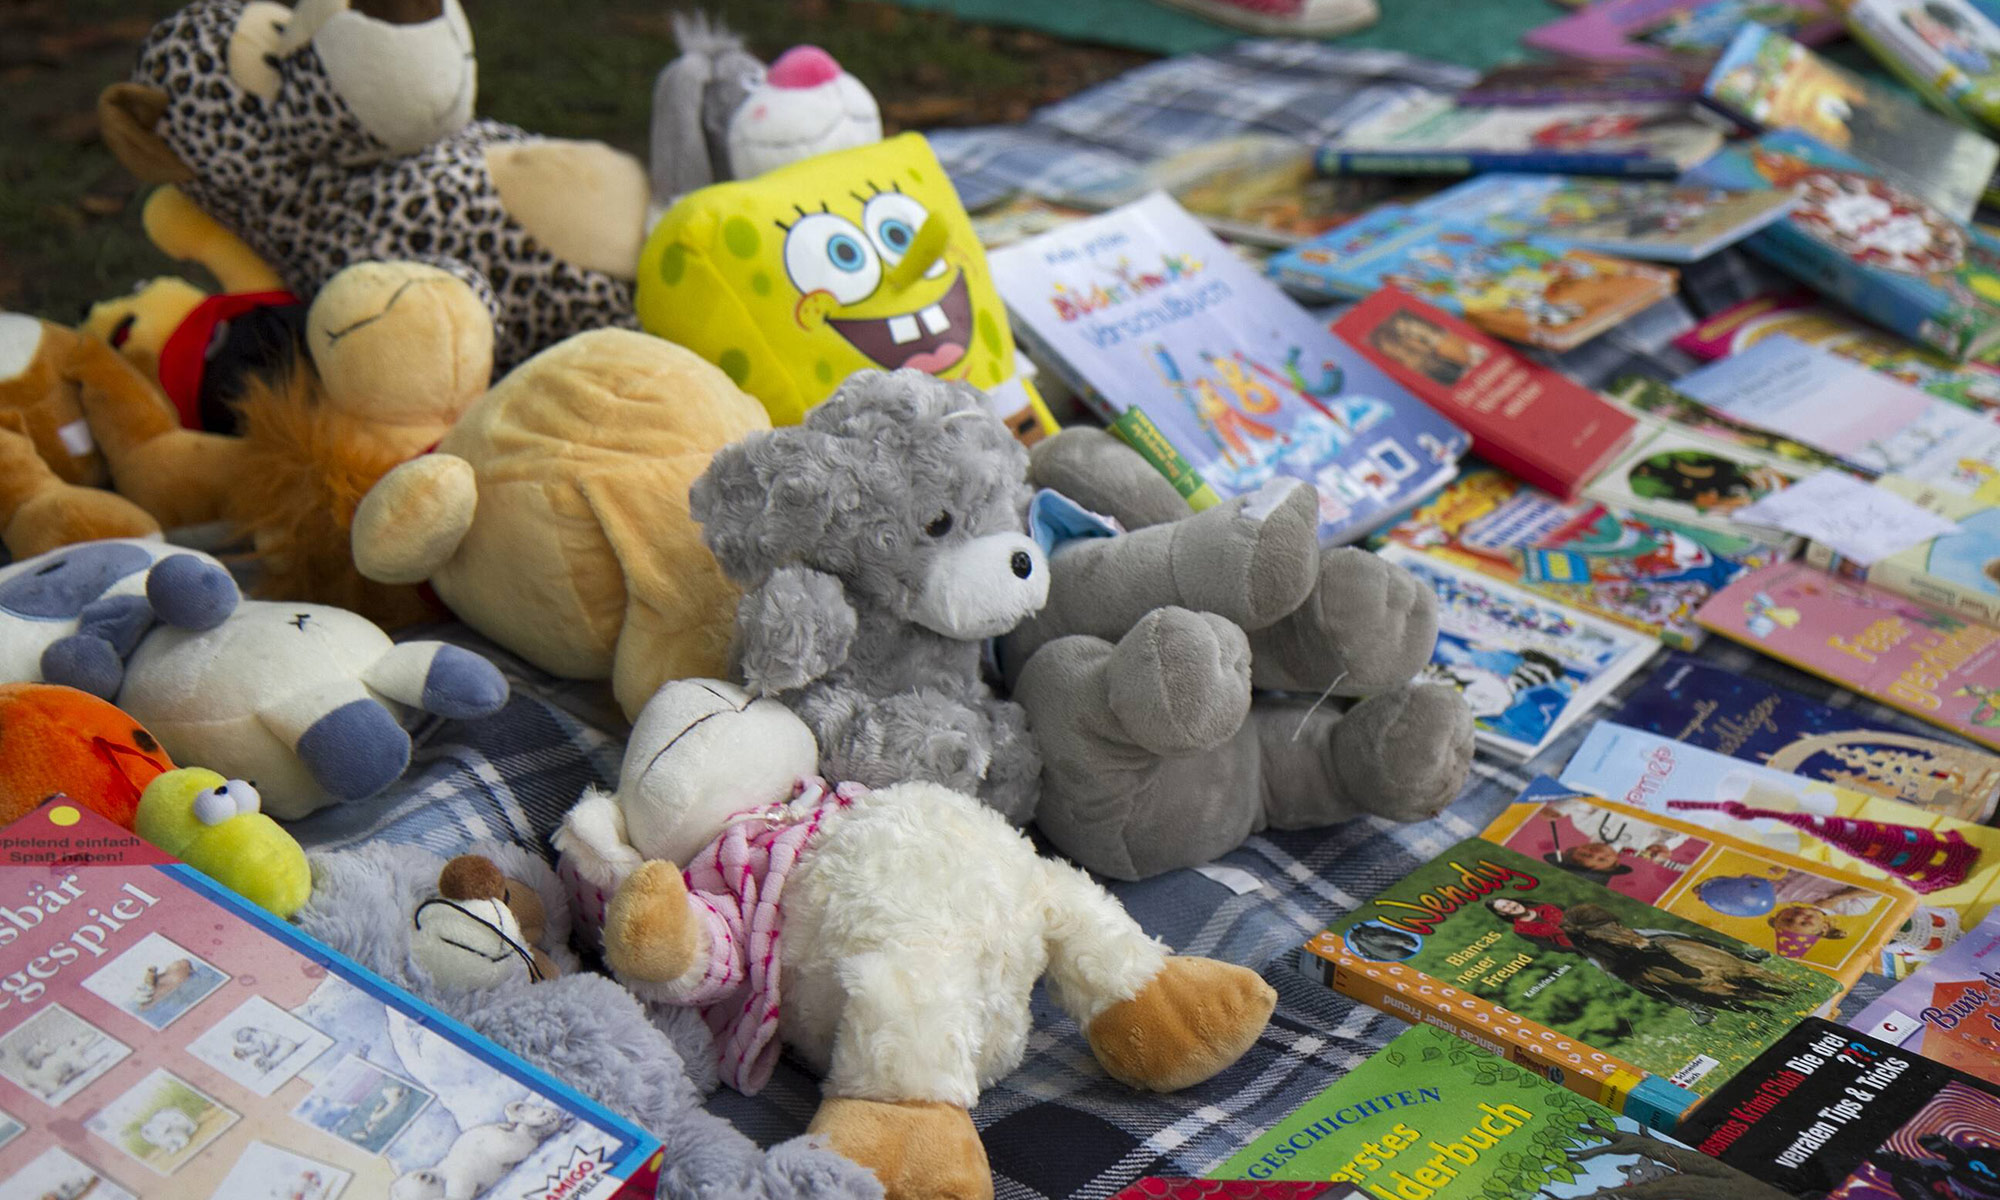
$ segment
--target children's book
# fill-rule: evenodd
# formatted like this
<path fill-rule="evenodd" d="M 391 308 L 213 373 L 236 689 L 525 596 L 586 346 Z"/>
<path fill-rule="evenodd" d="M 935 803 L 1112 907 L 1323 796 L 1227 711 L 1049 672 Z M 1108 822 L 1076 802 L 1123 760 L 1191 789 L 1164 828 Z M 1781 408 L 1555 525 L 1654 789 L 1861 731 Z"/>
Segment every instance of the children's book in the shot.
<path fill-rule="evenodd" d="M 1517 761 L 1531 758 L 1644 663 L 1658 647 L 1651 638 L 1506 585 L 1489 576 L 1388 543 L 1378 553 L 1405 568 L 1437 594 L 1439 613 L 1438 642 L 1423 677 L 1460 689 L 1472 711 L 1477 742 Z"/>
<path fill-rule="evenodd" d="M 1079 221 L 999 251 L 990 258 L 996 283 L 1035 354 L 1197 504 L 1253 490 L 1278 475 L 1301 477 L 1317 488 L 1323 542 L 1352 541 L 1447 482 L 1470 441 L 1464 432 L 1416 398 L 1235 256 L 1166 195 L 1155 195 L 1133 205 Z"/>
<path fill-rule="evenodd" d="M 1696 615 L 1706 628 L 1994 749 L 2000 749 L 2000 632 L 1869 584 L 1841 578 L 1799 561 L 1774 565 L 1739 577 L 1715 596 Z"/>
<path fill-rule="evenodd" d="M 1615 180 L 1489 172 L 1412 205 L 1415 211 L 1448 219 L 1480 223 L 1501 236 L 1535 236 L 1579 248 L 1636 259 L 1688 263 L 1702 259 L 1785 216 L 1795 201 L 1789 193 L 1772 189 L 1734 192 L 1651 180 Z"/>
<path fill-rule="evenodd" d="M 1574 1200 L 1614 1196 L 1632 1181 L 1682 1180 L 1689 1190 L 1670 1194 L 1691 1199 L 1728 1196 L 1731 1200 L 1784 1200 L 1784 1196 L 1549 1080 L 1430 1026 L 1419 1025 L 1407 1031 L 1212 1172 L 1216 1177 L 1262 1181 L 1317 1179 L 1360 1187 L 1371 1200 Z"/>
<path fill-rule="evenodd" d="M 1696 823 L 1716 831 L 1900 885 L 1918 893 L 1918 907 L 1885 952 L 1885 973 L 1902 976 L 1984 918 L 2000 899 L 2000 831 L 1892 800 L 1765 767 L 1607 721 L 1595 724 L 1559 777 L 1563 786 Z"/>
<path fill-rule="evenodd" d="M 1688 428 L 1647 421 L 1631 445 L 1589 486 L 1585 495 L 1611 507 L 1637 512 L 1649 519 L 1763 541 L 1788 552 L 1797 542 L 1780 531 L 1735 522 L 1730 514 L 1798 481 L 1811 472 L 1779 457 Z"/>
<path fill-rule="evenodd" d="M 1673 177 L 1714 152 L 1724 137 L 1718 129 L 1692 117 L 1685 103 L 1600 102 L 1517 107 L 1460 104 L 1450 97 L 1429 93 L 1412 96 L 1356 124 L 1318 152 L 1317 165 L 1324 174 L 1466 175 L 1488 170 L 1539 171 L 1592 175 Z"/>
<path fill-rule="evenodd" d="M 1705 362 L 1743 351 L 1771 334 L 1785 334 L 1896 379 L 1927 394 L 1982 414 L 2000 408 L 2000 369 L 1975 361 L 1960 362 L 1881 330 L 1803 294 L 1756 296 L 1722 311 L 1675 340 L 1676 347 Z"/>
<path fill-rule="evenodd" d="M 1613 379 L 1605 395 L 1630 412 L 1652 418 L 1655 422 L 1709 437 L 1718 442 L 1752 449 L 1785 462 L 1797 473 L 1839 464 L 1837 458 L 1774 432 L 1733 419 L 1659 380 L 1644 376 L 1628 375 Z"/>
<path fill-rule="evenodd" d="M 1474 452 L 1536 485 L 1571 499 L 1630 438 L 1635 424 L 1631 416 L 1551 368 L 1528 363 L 1499 342 L 1454 317 L 1393 288 L 1383 288 L 1340 317 L 1331 330 L 1396 381 L 1470 433 Z"/>
<path fill-rule="evenodd" d="M 1687 1111 L 1800 1019 L 1831 1004 L 1842 986 L 1823 974 L 1499 845 L 1473 837 L 1450 848 L 1337 920 L 1307 943 L 1301 965 L 1334 989 L 1415 1024 L 1433 1024 L 1512 1059 L 1644 1124 L 1670 1131 Z"/>
<path fill-rule="evenodd" d="M 1814 45 L 1839 33 L 1840 19 L 1823 0 L 1600 0 L 1573 14 L 1533 29 L 1522 38 L 1526 45 L 1555 54 L 1592 61 L 1709 59 L 1722 49 L 1745 21 L 1757 22 Z"/>
<path fill-rule="evenodd" d="M 1984 127 L 2000 126 L 2000 28 L 1991 16 L 1964 0 L 1840 0 L 1850 33 L 1901 79 L 1943 112 Z"/>
<path fill-rule="evenodd" d="M 1687 650 L 1696 647 L 1705 635 L 1693 615 L 1706 599 L 1742 571 L 1779 560 L 1778 548 L 1752 538 L 1649 520 L 1590 501 L 1566 504 L 1497 470 L 1475 466 L 1379 537 L 1408 548 L 1475 571 Z"/>
<path fill-rule="evenodd" d="M 1866 567 L 1846 559 L 1818 541 L 1807 546 L 1806 562 L 1851 579 L 1857 579 L 1990 626 L 2000 626 L 2000 504 L 1968 496 L 1918 480 L 1893 475 L 1880 478 L 1876 485 L 1954 522 L 1959 528 L 1903 549 Z"/>
<path fill-rule="evenodd" d="M 1111 1200 L 1374 1200 L 1349 1184 L 1325 1181 L 1273 1180 L 1259 1182 L 1160 1176 L 1146 1176 L 1113 1195 Z"/>
<path fill-rule="evenodd" d="M 1674 382 L 1675 389 L 1735 421 L 1775 432 L 1834 456 L 1852 470 L 1870 475 L 1902 473 L 1967 495 L 2000 468 L 2000 427 L 1961 407 L 1936 398 L 1830 352 L 1782 334 L 1772 334 L 1740 352 L 1705 365 Z"/>
<path fill-rule="evenodd" d="M 1846 988 L 1879 965 L 1883 949 L 1913 913 L 1917 898 L 1905 888 L 1824 863 L 1817 863 L 1681 819 L 1574 792 L 1550 778 L 1538 776 L 1480 836 L 1637 900 L 1828 974 Z"/>
<path fill-rule="evenodd" d="M 2000 241 L 1951 217 L 1850 154 L 1796 131 L 1782 130 L 1728 146 L 1689 172 L 1683 183 L 1736 189 L 1774 187 L 1792 190 L 1800 199 L 1788 216 L 1745 240 L 1745 247 L 1819 291 L 1887 329 L 1957 359 L 1977 356 L 2000 343 L 2000 311 L 1990 298 L 2000 293 Z"/>
<path fill-rule="evenodd" d="M 1992 915 L 1879 998 L 1848 1023 L 1854 1029 L 1895 1046 L 1958 1069 L 1991 1083 L 2000 1083 L 2000 916 Z"/>
<path fill-rule="evenodd" d="M 1984 1200 L 2000 1193 L 1994 1184 L 2000 1173 L 2000 1090 L 1980 1079 L 1852 1029 L 1815 1019 L 1802 1022 L 1716 1093 L 1675 1135 L 1696 1149 L 1794 1196 L 1842 1200 Z"/>
<path fill-rule="evenodd" d="M 1678 276 L 1673 270 L 1572 248 L 1545 239 L 1498 234 L 1475 223 L 1437 220 L 1401 207 L 1388 207 L 1272 258 L 1269 270 L 1287 289 L 1312 298 L 1361 298 L 1387 285 L 1458 315 L 1497 337 L 1561 350 L 1571 349 L 1673 293 Z"/>
<path fill-rule="evenodd" d="M 1985 822 L 2000 802 L 2000 758 L 1965 745 L 1910 733 L 1846 710 L 1816 703 L 1797 693 L 1680 653 L 1668 657 L 1629 694 L 1615 717 L 1618 723 L 1719 753 L 1855 791 L 1903 801 L 1962 821 Z"/>
<path fill-rule="evenodd" d="M 1631 60 L 1604 62 L 1573 61 L 1506 64 L 1487 72 L 1474 86 L 1458 93 L 1458 104 L 1532 107 L 1553 104 L 1623 101 L 1644 102 L 1692 102 L 1698 97 L 1706 72 L 1698 66 L 1674 61 Z"/>
<path fill-rule="evenodd" d="M 659 1142 L 626 1120 L 93 813 L 58 797 L 0 831 L 0 968 L 7 985 L 0 1011 L 0 1194 L 11 1198 L 362 1197 L 468 1194 L 538 1200 L 652 1196 Z"/>
<path fill-rule="evenodd" d="M 1703 88 L 1703 99 L 1727 115 L 1756 129 L 1795 129 L 1879 169 L 1956 220 L 1969 220 L 2000 159 L 2000 146 L 1890 89 L 1834 65 L 1782 34 L 1751 22 L 1741 27 L 1716 63 Z"/>

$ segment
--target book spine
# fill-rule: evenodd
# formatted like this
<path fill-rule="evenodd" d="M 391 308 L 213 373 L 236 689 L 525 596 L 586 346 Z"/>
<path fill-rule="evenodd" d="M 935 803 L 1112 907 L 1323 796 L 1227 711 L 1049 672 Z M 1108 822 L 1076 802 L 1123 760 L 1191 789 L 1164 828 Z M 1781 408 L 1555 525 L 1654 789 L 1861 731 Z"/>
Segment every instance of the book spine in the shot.
<path fill-rule="evenodd" d="M 1814 562 L 1810 555 L 1806 561 L 1843 575 L 1857 575 L 1870 584 L 1985 625 L 2000 627 L 2000 598 L 1996 598 L 1952 580 L 1942 578 L 1908 564 L 1886 560 L 1864 569 L 1856 569 L 1838 556 L 1828 553 L 1829 562 Z"/>
<path fill-rule="evenodd" d="M 1468 175 L 1484 172 L 1556 173 L 1603 176 L 1673 178 L 1681 171 L 1672 161 L 1641 154 L 1556 154 L 1543 152 L 1356 150 L 1322 146 L 1316 157 L 1317 170 L 1324 175 L 1370 174 Z"/>
<path fill-rule="evenodd" d="M 1849 32 L 1898 79 L 1925 99 L 1933 109 L 1971 129 L 1986 132 L 1979 119 L 1962 104 L 1959 97 L 1964 80 L 1953 71 L 1938 77 L 1930 76 L 1912 61 L 1889 17 L 1876 12 L 1868 5 L 1856 4 L 1847 8 L 1845 15 Z"/>
<path fill-rule="evenodd" d="M 1937 313 L 1922 295 L 1911 295 L 1898 285 L 1898 277 L 1888 277 L 1854 262 L 1850 257 L 1783 222 L 1765 229 L 1745 240 L 1746 247 L 1819 291 L 1834 298 L 1886 328 L 1957 359 L 1965 357 L 1968 339 L 1949 325 L 1949 313 Z"/>
<path fill-rule="evenodd" d="M 1220 503 L 1220 496 L 1196 471 L 1146 413 L 1134 407 L 1119 415 L 1109 423 L 1110 431 L 1137 452 L 1169 481 L 1195 511 L 1206 509 Z"/>

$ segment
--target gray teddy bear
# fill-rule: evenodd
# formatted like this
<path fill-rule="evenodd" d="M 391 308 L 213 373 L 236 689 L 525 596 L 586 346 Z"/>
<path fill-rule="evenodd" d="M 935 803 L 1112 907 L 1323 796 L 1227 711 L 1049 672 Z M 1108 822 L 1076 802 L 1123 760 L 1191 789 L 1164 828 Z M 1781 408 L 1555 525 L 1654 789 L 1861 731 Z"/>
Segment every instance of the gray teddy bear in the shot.
<path fill-rule="evenodd" d="M 979 797 L 1017 825 L 1033 817 L 1042 767 L 1020 706 L 996 698 L 981 678 L 982 641 L 1007 632 L 1044 605 L 1050 573 L 1042 550 L 1024 533 L 1028 456 L 977 389 L 907 370 L 857 372 L 798 425 L 756 433 L 719 451 L 690 490 L 690 508 L 724 573 L 742 587 L 733 652 L 737 671 L 751 692 L 779 699 L 799 715 L 818 737 L 827 776 L 872 787 L 925 779 Z"/>
<path fill-rule="evenodd" d="M 1436 597 L 1407 572 L 1362 549 L 1319 549 L 1315 493 L 1301 480 L 1283 479 L 1197 514 L 1140 455 L 1101 430 L 1077 427 L 1035 447 L 1033 481 L 1119 522 L 1128 533 L 1062 542 L 1050 556 L 1049 603 L 1001 642 L 1001 660 L 1014 699 L 1026 709 L 1044 765 L 1037 823 L 1061 853 L 1100 874 L 1131 880 L 1211 860 L 1267 826 L 1304 829 L 1370 814 L 1406 822 L 1430 817 L 1453 800 L 1465 782 L 1473 750 L 1471 713 L 1456 689 L 1410 682 L 1430 659 L 1437 632 Z"/>

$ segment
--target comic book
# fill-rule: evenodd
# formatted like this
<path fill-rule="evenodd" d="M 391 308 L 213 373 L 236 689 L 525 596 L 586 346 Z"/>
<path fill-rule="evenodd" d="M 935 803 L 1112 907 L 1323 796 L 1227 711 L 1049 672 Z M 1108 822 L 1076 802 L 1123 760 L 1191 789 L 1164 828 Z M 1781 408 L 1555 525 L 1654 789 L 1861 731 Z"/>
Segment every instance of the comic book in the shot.
<path fill-rule="evenodd" d="M 1630 446 L 1586 489 L 1586 496 L 1614 508 L 1634 511 L 1652 520 L 1762 541 L 1788 554 L 1798 540 L 1774 529 L 1740 523 L 1731 514 L 1804 478 L 1811 470 L 1779 457 L 1687 428 L 1648 420 Z"/>
<path fill-rule="evenodd" d="M 1543 238 L 1503 236 L 1476 223 L 1441 220 L 1397 206 L 1388 206 L 1315 240 L 1279 253 L 1269 262 L 1270 273 L 1288 289 L 1309 298 L 1359 298 L 1388 285 L 1466 319 L 1495 336 L 1558 350 L 1571 349 L 1673 293 L 1678 277 L 1674 270 L 1576 249 Z"/>
<path fill-rule="evenodd" d="M 652 1196 L 660 1143 L 635 1125 L 81 806 L 58 797 L 0 831 L 0 973 L 8 982 L 0 1010 L 0 1199 L 17 1200 L 275 1196 L 295 1200 L 457 1194 L 544 1200 Z"/>
<path fill-rule="evenodd" d="M 1459 688 L 1472 710 L 1477 742 L 1499 753 L 1522 761 L 1532 757 L 1637 669 L 1655 652 L 1658 643 L 1632 630 L 1597 619 L 1511 587 L 1483 573 L 1462 568 L 1391 542 L 1380 547 L 1381 557 L 1404 567 L 1437 593 L 1439 611 L 1439 640 L 1423 677 Z"/>
<path fill-rule="evenodd" d="M 1811 565 L 1871 584 L 1989 626 L 2000 626 L 2000 504 L 1914 479 L 1892 475 L 1876 480 L 1877 485 L 1955 523 L 1957 529 L 1906 547 L 1866 566 L 1850 561 L 1818 541 L 1809 544 L 1805 558 Z"/>
<path fill-rule="evenodd" d="M 2000 408 L 2000 370 L 1978 361 L 1956 362 L 1938 352 L 1885 332 L 1841 310 L 1825 306 L 1807 294 L 1755 296 L 1714 315 L 1674 341 L 1674 345 L 1697 358 L 1708 362 L 1745 350 L 1767 336 L 1781 333 L 1853 361 L 1930 395 L 1982 414 Z"/>
<path fill-rule="evenodd" d="M 1719 753 L 1856 791 L 1903 801 L 1958 820 L 1980 823 L 1991 817 L 2000 801 L 2000 757 L 1956 742 L 1910 733 L 1844 709 L 1816 703 L 1793 691 L 1677 653 L 1660 663 L 1625 700 L 1614 719 L 1625 725 Z"/>
<path fill-rule="evenodd" d="M 1671 178 L 1712 153 L 1723 140 L 1720 130 L 1692 117 L 1685 103 L 1604 102 L 1518 107 L 1461 105 L 1448 95 L 1415 94 L 1348 128 L 1336 142 L 1320 147 L 1315 163 L 1323 174 L 1465 175 L 1492 170 Z"/>
<path fill-rule="evenodd" d="M 1969 220 L 2000 161 L 2000 145 L 1888 88 L 1840 68 L 1777 31 L 1752 23 L 1743 25 L 1720 56 L 1703 88 L 1703 98 L 1722 112 L 1756 129 L 1796 129 L 1881 170 L 1956 220 Z"/>
<path fill-rule="evenodd" d="M 1771 187 L 1793 190 L 1799 201 L 1788 216 L 1746 239 L 1743 246 L 1810 286 L 1885 328 L 1956 359 L 1976 357 L 2000 343 L 2000 310 L 1991 298 L 2000 294 L 2000 241 L 1953 218 L 1856 157 L 1794 130 L 1779 130 L 1747 142 L 1734 142 L 1690 171 L 1682 182 L 1731 189 Z"/>
<path fill-rule="evenodd" d="M 1733 419 L 1664 382 L 1645 376 L 1627 375 L 1614 378 L 1604 394 L 1630 412 L 1652 418 L 1655 424 L 1670 426 L 1726 444 L 1745 447 L 1785 463 L 1794 473 L 1809 474 L 1810 470 L 1838 465 L 1838 458 L 1771 431 Z"/>
<path fill-rule="evenodd" d="M 1574 1091 L 1644 1124 L 1670 1131 L 1686 1112 L 1802 1018 L 1830 1005 L 1843 988 L 1826 975 L 1494 843 L 1473 837 L 1451 847 L 1335 921 L 1307 943 L 1301 965 L 1329 986 L 1401 1019 L 1439 1026 L 1562 1082 Z"/>
<path fill-rule="evenodd" d="M 1554 54 L 1591 61 L 1670 61 L 1676 58 L 1706 60 L 1722 49 L 1746 20 L 1773 28 L 1813 45 L 1839 34 L 1839 18 L 1823 0 L 1598 0 L 1574 14 L 1533 29 L 1523 37 L 1524 44 Z"/>
<path fill-rule="evenodd" d="M 1896 75 L 1942 111 L 1984 127 L 2000 127 L 2000 28 L 1988 14 L 1965 0 L 1839 0 L 1850 32 Z"/>
<path fill-rule="evenodd" d="M 1749 537 L 1646 519 L 1590 500 L 1568 505 L 1499 471 L 1475 466 L 1378 537 L 1469 569 L 1688 650 L 1705 638 L 1693 615 L 1705 600 L 1741 572 L 1779 560 L 1778 548 Z"/>
<path fill-rule="evenodd" d="M 1489 172 L 1411 205 L 1414 211 L 1450 220 L 1478 222 L 1501 236 L 1534 236 L 1578 248 L 1635 259 L 1684 263 L 1702 259 L 1783 217 L 1795 202 L 1789 194 L 1769 189 L 1735 192 L 1649 180 L 1615 180 Z"/>
<path fill-rule="evenodd" d="M 1474 86 L 1459 92 L 1458 104 L 1532 107 L 1550 104 L 1614 101 L 1687 102 L 1697 99 L 1706 73 L 1700 66 L 1670 61 L 1631 60 L 1598 62 L 1577 61 L 1503 64 L 1486 73 Z"/>
<path fill-rule="evenodd" d="M 1824 863 L 1817 863 L 1684 820 L 1577 793 L 1547 777 L 1538 777 L 1480 834 L 1483 838 L 1603 885 L 1609 889 L 1805 965 L 1839 980 L 1844 990 L 1879 965 L 1884 948 L 1910 917 L 1918 901 L 1908 889 Z"/>
<path fill-rule="evenodd" d="M 1982 1200 L 1996 1194 L 2000 1158 L 2000 1087 L 1855 1030 L 1812 1018 L 1793 1029 L 1721 1089 L 1675 1135 L 1695 1149 L 1791 1195 L 1836 1200 Z"/>
<path fill-rule="evenodd" d="M 1353 541 L 1449 480 L 1470 441 L 1465 433 L 1404 389 L 1249 267 L 1164 194 L 1080 221 L 998 251 L 990 258 L 996 282 L 1032 352 L 1197 504 L 1253 491 L 1275 476 L 1300 477 L 1317 488 L 1322 542 Z"/>
<path fill-rule="evenodd" d="M 1990 916 L 1867 1007 L 1847 1024 L 1864 1034 L 1966 1072 L 1990 1083 L 2000 1083 L 2000 916 Z"/>
<path fill-rule="evenodd" d="M 1726 1188 L 1730 1200 L 1785 1200 L 1748 1178 L 1656 1135 L 1644 1125 L 1434 1027 L 1420 1025 L 1406 1032 L 1210 1173 L 1220 1178 L 1258 1181 L 1319 1180 L 1365 1188 L 1370 1200 L 1571 1200 L 1614 1195 L 1631 1181 L 1680 1179 L 1693 1189 Z M 1677 1192 L 1690 1200 L 1724 1192 Z"/>

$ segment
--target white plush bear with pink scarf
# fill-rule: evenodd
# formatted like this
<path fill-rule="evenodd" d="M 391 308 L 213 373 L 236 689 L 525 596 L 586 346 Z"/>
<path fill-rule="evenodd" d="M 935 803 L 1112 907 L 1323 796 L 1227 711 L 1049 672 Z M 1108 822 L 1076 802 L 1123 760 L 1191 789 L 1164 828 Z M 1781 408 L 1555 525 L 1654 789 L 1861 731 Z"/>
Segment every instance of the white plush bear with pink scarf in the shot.
<path fill-rule="evenodd" d="M 1105 1071 L 1134 1087 L 1169 1091 L 1204 1081 L 1235 1062 L 1264 1028 L 1276 995 L 1253 971 L 1209 959 L 1172 956 L 1081 870 L 1037 855 L 1029 841 L 986 804 L 932 783 L 909 783 L 871 790 L 816 779 L 818 749 L 809 730 L 787 707 L 723 682 L 669 682 L 638 717 L 616 792 L 587 791 L 556 837 L 564 874 L 600 917 L 606 959 L 618 979 L 647 1001 L 700 1005 L 716 1034 L 724 1078 L 747 1092 L 762 1086 L 782 1040 L 823 1074 L 823 1101 L 810 1127 L 836 1149 L 877 1172 L 892 1198 L 992 1195 L 991 1173 L 968 1112 L 982 1090 L 1021 1063 L 1031 1025 L 1030 990 L 1045 975 L 1055 1002 L 1079 1022 Z"/>

